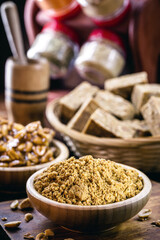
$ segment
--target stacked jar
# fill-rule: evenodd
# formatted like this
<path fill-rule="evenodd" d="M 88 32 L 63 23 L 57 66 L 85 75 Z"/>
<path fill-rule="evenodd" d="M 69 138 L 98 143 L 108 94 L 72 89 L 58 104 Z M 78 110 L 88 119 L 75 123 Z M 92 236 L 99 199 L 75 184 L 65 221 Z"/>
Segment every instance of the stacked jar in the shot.
<path fill-rule="evenodd" d="M 116 77 L 121 73 L 125 65 L 125 52 L 122 40 L 119 36 L 112 32 L 107 30 L 97 29 L 92 32 L 89 36 L 87 42 L 83 44 L 81 48 L 78 56 L 75 62 L 75 66 L 81 77 L 87 80 L 97 84 L 103 84 L 106 79 Z"/>
<path fill-rule="evenodd" d="M 130 0 L 78 0 L 76 1 L 80 4 L 82 8 L 84 13 L 93 20 L 93 22 L 99 26 L 112 26 L 117 24 L 126 16 L 129 11 L 131 7 Z"/>
<path fill-rule="evenodd" d="M 73 64 L 74 60 L 78 54 L 79 48 L 78 38 L 74 31 L 68 27 L 61 23 L 57 21 L 52 21 L 45 25 L 42 30 L 37 36 L 33 44 L 27 53 L 28 58 L 39 58 L 39 56 L 47 58 L 50 63 L 50 68 L 51 76 L 54 78 L 62 78 L 66 76 L 70 68 Z"/>
<path fill-rule="evenodd" d="M 38 6 L 43 10 L 45 14 L 51 18 L 58 20 L 62 20 L 67 19 L 76 15 L 80 12 L 80 7 L 77 1 L 75 0 L 36 0 Z"/>

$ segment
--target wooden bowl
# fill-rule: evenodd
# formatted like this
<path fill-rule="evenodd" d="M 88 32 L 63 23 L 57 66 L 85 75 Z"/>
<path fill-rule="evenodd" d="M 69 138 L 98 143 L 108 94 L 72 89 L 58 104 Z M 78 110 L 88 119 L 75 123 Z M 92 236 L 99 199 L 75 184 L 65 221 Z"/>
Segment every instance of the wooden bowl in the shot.
<path fill-rule="evenodd" d="M 160 136 L 156 136 L 135 138 L 128 139 L 112 138 L 104 138 L 93 136 L 88 134 L 84 134 L 75 130 L 70 129 L 64 124 L 60 121 L 59 114 L 59 108 L 58 104 L 59 98 L 50 102 L 47 106 L 46 111 L 46 115 L 49 122 L 53 128 L 60 132 L 63 136 L 67 144 L 76 155 L 80 156 L 87 155 L 91 155 L 96 158 L 103 158 L 108 159 L 124 164 L 134 167 L 144 172 L 160 172 Z"/>
<path fill-rule="evenodd" d="M 36 176 L 43 172 L 43 169 L 35 173 L 28 179 L 26 187 L 28 196 L 30 200 L 33 205 L 40 213 L 54 222 L 54 223 L 73 230 L 79 231 L 92 232 L 103 231 L 107 229 L 111 228 L 129 219 L 136 215 L 145 205 L 149 199 L 151 190 L 151 183 L 147 176 L 141 172 L 135 169 L 125 165 L 119 164 L 126 168 L 132 169 L 136 170 L 143 179 L 144 187 L 140 193 L 133 197 L 129 199 L 119 202 L 106 205 L 84 206 L 60 203 L 49 199 L 39 194 L 35 189 L 33 183 Z"/>
<path fill-rule="evenodd" d="M 42 164 L 32 166 L 14 167 L 0 167 L 0 189 L 9 190 L 19 190 L 23 188 L 23 190 L 25 189 L 25 185 L 28 178 L 35 172 L 50 165 L 54 162 L 59 162 L 64 160 L 68 158 L 69 154 L 69 150 L 68 149 L 62 142 L 55 140 L 53 140 L 53 142 L 57 147 L 59 150 L 59 154 L 53 161 Z"/>

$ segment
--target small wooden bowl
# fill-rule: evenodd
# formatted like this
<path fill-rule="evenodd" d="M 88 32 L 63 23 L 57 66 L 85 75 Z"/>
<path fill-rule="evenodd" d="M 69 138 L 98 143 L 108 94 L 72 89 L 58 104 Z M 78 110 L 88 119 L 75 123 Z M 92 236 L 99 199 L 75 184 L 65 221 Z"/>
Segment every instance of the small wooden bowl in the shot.
<path fill-rule="evenodd" d="M 131 167 L 121 164 L 119 164 L 123 167 L 136 170 L 143 179 L 144 187 L 140 193 L 133 197 L 129 199 L 119 202 L 106 205 L 84 206 L 60 203 L 49 199 L 39 194 L 35 189 L 33 184 L 35 177 L 44 171 L 43 169 L 35 173 L 28 179 L 26 187 L 27 187 L 27 193 L 30 200 L 34 207 L 43 215 L 51 220 L 56 224 L 60 225 L 73 230 L 79 231 L 92 232 L 103 231 L 107 229 L 111 228 L 129 219 L 136 215 L 146 204 L 149 199 L 151 191 L 151 183 L 147 176 L 141 172 Z"/>
<path fill-rule="evenodd" d="M 53 161 L 42 164 L 32 166 L 14 167 L 0 167 L 0 189 L 6 190 L 18 190 L 25 189 L 25 185 L 28 178 L 35 172 L 43 168 L 47 167 L 55 162 L 55 163 L 58 162 L 62 161 L 68 158 L 69 154 L 69 151 L 67 147 L 62 142 L 55 140 L 53 140 L 53 143 L 57 146 L 59 150 L 59 154 Z"/>

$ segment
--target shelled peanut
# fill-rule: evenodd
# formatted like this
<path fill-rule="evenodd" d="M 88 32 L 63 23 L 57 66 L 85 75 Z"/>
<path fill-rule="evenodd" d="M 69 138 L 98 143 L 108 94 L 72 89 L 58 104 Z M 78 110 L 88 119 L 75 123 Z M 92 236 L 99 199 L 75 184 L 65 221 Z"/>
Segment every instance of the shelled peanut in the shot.
<path fill-rule="evenodd" d="M 41 123 L 38 121 L 27 124 L 29 125 L 24 126 L 20 124 L 15 123 L 11 123 L 7 120 L 0 118 L 0 167 L 9 167 L 30 166 L 45 163 L 53 160 L 57 150 L 52 144 L 52 140 L 54 136 L 54 132 L 50 129 L 46 128 L 42 128 Z"/>

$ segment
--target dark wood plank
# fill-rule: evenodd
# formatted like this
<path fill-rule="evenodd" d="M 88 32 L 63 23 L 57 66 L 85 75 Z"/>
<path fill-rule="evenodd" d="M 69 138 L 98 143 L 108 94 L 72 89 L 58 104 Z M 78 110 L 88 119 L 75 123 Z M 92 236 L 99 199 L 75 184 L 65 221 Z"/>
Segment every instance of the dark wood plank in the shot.
<path fill-rule="evenodd" d="M 34 219 L 27 224 L 24 219 L 24 215 L 27 211 L 19 211 L 21 210 L 12 211 L 9 206 L 12 201 L 4 202 L 0 203 L 0 223 L 2 227 L 0 234 L 0 239 L 6 240 L 2 236 L 2 228 L 12 240 L 22 240 L 25 233 L 29 232 L 34 236 L 38 233 L 45 230 L 45 229 L 50 228 L 55 232 L 55 237 L 50 240 L 54 239 L 61 240 L 67 238 L 72 238 L 76 240 L 108 240 L 123 240 L 127 239 L 132 240 L 152 240 L 150 239 L 159 240 L 160 238 L 160 228 L 152 225 L 151 223 L 156 220 L 160 219 L 160 183 L 152 182 L 153 186 L 152 195 L 148 203 L 145 208 L 149 208 L 152 209 L 152 214 L 150 218 L 146 221 L 142 222 L 138 221 L 137 216 L 122 224 L 112 230 L 101 233 L 92 234 L 80 233 L 69 231 L 59 226 L 54 225 L 52 222 L 44 217 L 35 210 L 31 211 L 34 215 Z M 1 219 L 3 217 L 7 217 L 8 221 L 18 220 L 22 221 L 20 227 L 16 230 L 11 231 L 4 228 L 4 223 Z M 4 237 L 4 231 L 3 234 Z"/>

